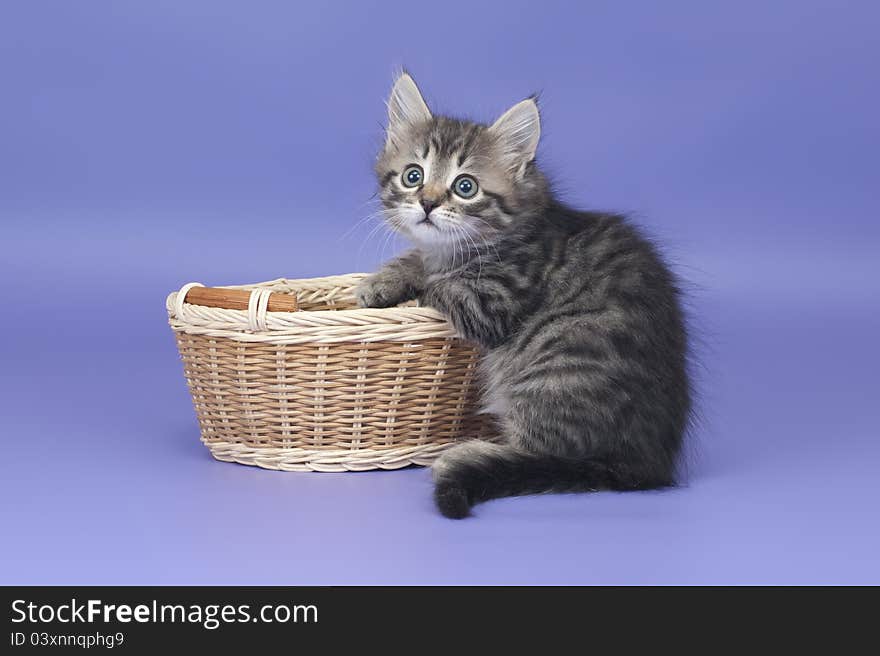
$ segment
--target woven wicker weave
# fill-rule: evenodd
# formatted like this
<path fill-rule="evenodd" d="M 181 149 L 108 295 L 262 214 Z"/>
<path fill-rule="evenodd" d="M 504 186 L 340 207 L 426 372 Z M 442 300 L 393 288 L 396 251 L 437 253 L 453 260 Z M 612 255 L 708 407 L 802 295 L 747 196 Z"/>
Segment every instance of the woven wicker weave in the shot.
<path fill-rule="evenodd" d="M 440 314 L 429 308 L 358 309 L 352 292 L 364 274 L 297 280 L 277 280 L 234 288 L 252 291 L 247 311 L 201 306 L 182 302 L 193 283 L 168 296 L 166 304 L 200 425 L 202 438 L 215 458 L 273 469 L 327 471 L 386 469 L 428 464 L 457 440 L 473 438 L 493 439 L 493 429 L 488 416 L 475 413 L 477 391 L 474 379 L 477 351 L 459 338 Z M 269 292 L 296 294 L 300 312 L 266 312 Z"/>

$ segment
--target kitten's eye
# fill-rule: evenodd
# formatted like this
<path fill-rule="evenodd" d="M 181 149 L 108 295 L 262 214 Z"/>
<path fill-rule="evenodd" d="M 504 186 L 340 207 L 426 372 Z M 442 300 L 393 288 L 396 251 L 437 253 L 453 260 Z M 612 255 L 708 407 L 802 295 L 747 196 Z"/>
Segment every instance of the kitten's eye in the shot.
<path fill-rule="evenodd" d="M 454 180 L 452 187 L 454 192 L 459 196 L 466 199 L 471 198 L 477 193 L 478 187 L 477 181 L 472 177 L 468 175 L 461 175 Z"/>
<path fill-rule="evenodd" d="M 402 182 L 405 187 L 415 187 L 421 185 L 423 181 L 423 169 L 419 166 L 414 164 L 407 167 L 402 174 Z"/>

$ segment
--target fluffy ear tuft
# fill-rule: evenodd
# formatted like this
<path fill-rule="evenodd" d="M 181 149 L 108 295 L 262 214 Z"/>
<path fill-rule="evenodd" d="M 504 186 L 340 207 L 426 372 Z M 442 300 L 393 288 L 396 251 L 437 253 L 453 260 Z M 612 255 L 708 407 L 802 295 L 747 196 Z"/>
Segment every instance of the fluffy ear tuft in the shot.
<path fill-rule="evenodd" d="M 399 144 L 403 133 L 408 127 L 431 119 L 432 115 L 415 82 L 408 73 L 402 72 L 395 82 L 388 101 L 388 142 Z"/>
<path fill-rule="evenodd" d="M 502 159 L 509 169 L 521 175 L 527 165 L 534 159 L 540 136 L 540 116 L 537 104 L 534 98 L 529 98 L 516 104 L 507 111 L 489 128 L 489 132 L 494 135 L 500 147 Z"/>

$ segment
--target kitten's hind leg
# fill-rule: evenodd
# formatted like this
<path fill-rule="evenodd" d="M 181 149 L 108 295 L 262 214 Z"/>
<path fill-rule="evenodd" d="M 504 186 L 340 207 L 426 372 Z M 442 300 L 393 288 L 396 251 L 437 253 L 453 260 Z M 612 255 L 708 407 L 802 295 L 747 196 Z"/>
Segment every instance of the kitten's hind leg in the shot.
<path fill-rule="evenodd" d="M 488 462 L 495 460 L 503 460 L 511 449 L 506 445 L 476 439 L 463 442 L 446 450 L 432 465 L 432 473 L 435 484 L 434 498 L 438 508 L 443 515 L 449 518 L 460 519 L 468 516 L 471 508 L 477 501 L 472 491 L 474 487 L 480 485 L 480 479 Z"/>
<path fill-rule="evenodd" d="M 467 517 L 475 504 L 495 498 L 549 492 L 585 492 L 601 490 L 642 490 L 673 485 L 673 478 L 666 469 L 633 457 L 603 455 L 596 451 L 577 447 L 573 437 L 553 431 L 550 425 L 531 426 L 528 417 L 519 416 L 515 422 L 508 415 L 505 428 L 510 441 L 498 444 L 479 440 L 468 441 L 450 448 L 434 463 L 435 503 L 444 516 L 457 519 Z"/>

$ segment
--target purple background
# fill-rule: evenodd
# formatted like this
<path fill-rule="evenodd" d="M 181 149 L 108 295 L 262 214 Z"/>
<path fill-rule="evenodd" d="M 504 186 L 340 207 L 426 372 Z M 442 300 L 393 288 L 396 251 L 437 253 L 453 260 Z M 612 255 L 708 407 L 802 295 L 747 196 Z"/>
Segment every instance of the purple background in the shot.
<path fill-rule="evenodd" d="M 188 584 L 503 583 L 880 583 L 878 352 L 880 301 L 878 196 L 880 11 L 873 2 L 442 2 L 78 2 L 19 0 L 0 7 L 0 222 L 2 226 L 0 354 L 0 525 L 0 583 Z M 164 308 L 164 295 L 191 279 L 217 285 L 371 269 L 401 246 L 352 226 L 371 211 L 372 164 L 393 67 L 407 65 L 437 109 L 489 120 L 526 95 L 541 90 L 546 128 L 540 156 L 571 203 L 628 210 L 665 245 L 678 270 L 692 282 L 692 311 L 699 342 L 702 417 L 685 487 L 663 493 L 568 495 L 501 500 L 480 506 L 475 519 L 451 523 L 433 511 L 426 469 L 358 474 L 290 474 L 214 462 L 200 441 Z"/>

